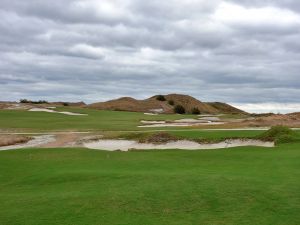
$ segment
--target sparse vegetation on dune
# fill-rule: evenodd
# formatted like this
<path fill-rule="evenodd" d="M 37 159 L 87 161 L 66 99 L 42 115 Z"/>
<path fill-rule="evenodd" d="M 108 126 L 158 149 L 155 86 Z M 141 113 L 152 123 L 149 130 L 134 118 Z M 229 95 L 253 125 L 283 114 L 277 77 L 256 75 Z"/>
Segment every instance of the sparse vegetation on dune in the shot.
<path fill-rule="evenodd" d="M 194 107 L 192 110 L 192 114 L 195 114 L 196 115 L 200 114 L 200 110 L 198 108 Z"/>
<path fill-rule="evenodd" d="M 156 98 L 156 100 L 161 101 L 166 101 L 165 97 L 162 95 L 158 95 Z"/>
<path fill-rule="evenodd" d="M 201 113 L 209 113 L 213 114 L 222 113 L 229 113 L 246 114 L 246 113 L 227 104 L 223 103 L 208 103 L 202 102 L 192 97 L 187 95 L 177 94 L 169 94 L 167 95 L 157 95 L 143 100 L 139 100 L 129 97 L 125 97 L 105 102 L 94 103 L 87 106 L 89 108 L 105 110 L 116 110 L 125 111 L 144 112 L 148 112 L 154 109 L 158 109 L 162 110 L 162 113 L 174 113 L 174 105 L 181 105 L 185 108 L 186 112 L 192 114 L 193 108 L 197 108 Z"/>

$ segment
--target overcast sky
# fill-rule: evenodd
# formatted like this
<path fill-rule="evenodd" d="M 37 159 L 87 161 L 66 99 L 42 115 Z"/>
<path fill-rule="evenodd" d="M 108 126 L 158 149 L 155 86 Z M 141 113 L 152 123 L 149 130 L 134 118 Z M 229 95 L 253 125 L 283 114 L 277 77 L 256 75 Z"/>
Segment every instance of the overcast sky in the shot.
<path fill-rule="evenodd" d="M 0 0 L 0 100 L 17 100 L 21 98 L 54 100 L 95 102 L 123 96 L 142 98 L 156 94 L 179 93 L 189 94 L 203 101 L 221 101 L 231 103 L 251 111 L 300 111 L 300 0 L 294 0 L 183 0 L 153 0 L 149 1 L 139 0 L 20 0 Z"/>

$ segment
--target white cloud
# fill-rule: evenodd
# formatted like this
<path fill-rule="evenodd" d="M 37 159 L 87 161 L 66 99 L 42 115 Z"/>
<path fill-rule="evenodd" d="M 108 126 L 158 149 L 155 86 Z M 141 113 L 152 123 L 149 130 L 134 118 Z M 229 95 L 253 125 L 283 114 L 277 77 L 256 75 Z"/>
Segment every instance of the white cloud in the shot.
<path fill-rule="evenodd" d="M 247 112 L 254 113 L 283 113 L 300 112 L 300 104 L 290 103 L 263 103 L 249 104 L 233 103 L 234 106 L 243 110 Z"/>
<path fill-rule="evenodd" d="M 213 18 L 224 23 L 228 23 L 234 25 L 251 25 L 262 26 L 266 25 L 277 26 L 294 26 L 300 24 L 300 16 L 294 12 L 287 9 L 282 9 L 270 6 L 261 7 L 257 8 L 251 7 L 244 7 L 234 3 L 222 2 L 218 7 L 213 16 Z"/>
<path fill-rule="evenodd" d="M 99 59 L 104 59 L 107 52 L 104 48 L 91 46 L 86 44 L 78 44 L 70 48 L 70 52 L 74 54 L 79 57 L 83 57 Z"/>

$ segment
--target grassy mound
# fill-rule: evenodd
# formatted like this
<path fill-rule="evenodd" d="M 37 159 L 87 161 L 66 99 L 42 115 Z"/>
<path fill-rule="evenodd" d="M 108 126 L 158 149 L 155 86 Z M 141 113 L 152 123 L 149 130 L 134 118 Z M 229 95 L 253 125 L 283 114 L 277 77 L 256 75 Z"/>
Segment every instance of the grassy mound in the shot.
<path fill-rule="evenodd" d="M 258 136 L 258 138 L 264 141 L 273 141 L 276 143 L 274 144 L 287 143 L 298 141 L 300 141 L 300 139 L 296 132 L 289 128 L 284 126 L 273 126 L 275 127 L 271 127 L 269 130 Z"/>
<path fill-rule="evenodd" d="M 153 133 L 148 135 L 143 138 L 139 139 L 139 142 L 142 143 L 150 143 L 159 144 L 166 143 L 171 141 L 175 141 L 179 140 L 179 138 L 166 132 L 160 132 L 158 133 Z"/>

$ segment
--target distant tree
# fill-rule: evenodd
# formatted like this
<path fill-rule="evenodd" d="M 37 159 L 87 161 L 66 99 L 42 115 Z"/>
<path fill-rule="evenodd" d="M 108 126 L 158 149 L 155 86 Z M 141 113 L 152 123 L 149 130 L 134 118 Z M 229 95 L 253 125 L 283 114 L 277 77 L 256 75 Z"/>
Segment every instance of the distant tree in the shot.
<path fill-rule="evenodd" d="M 163 95 L 159 95 L 155 98 L 159 101 L 166 101 L 165 97 Z"/>
<path fill-rule="evenodd" d="M 174 108 L 174 112 L 178 114 L 185 114 L 185 108 L 181 105 L 176 105 Z"/>
<path fill-rule="evenodd" d="M 26 99 L 20 99 L 20 103 L 29 103 L 32 102 Z"/>
<path fill-rule="evenodd" d="M 20 103 L 24 103 L 39 104 L 48 104 L 48 102 L 44 100 L 34 101 L 26 99 L 20 99 Z"/>
<path fill-rule="evenodd" d="M 174 101 L 172 100 L 170 100 L 169 99 L 168 104 L 173 106 L 174 105 Z"/>
<path fill-rule="evenodd" d="M 196 114 L 196 115 L 200 114 L 200 110 L 198 108 L 194 107 L 192 110 L 192 114 Z"/>
<path fill-rule="evenodd" d="M 39 104 L 48 104 L 48 102 L 44 100 L 40 100 L 32 103 Z"/>
<path fill-rule="evenodd" d="M 65 102 L 64 101 L 63 106 L 69 106 L 69 103 Z"/>

